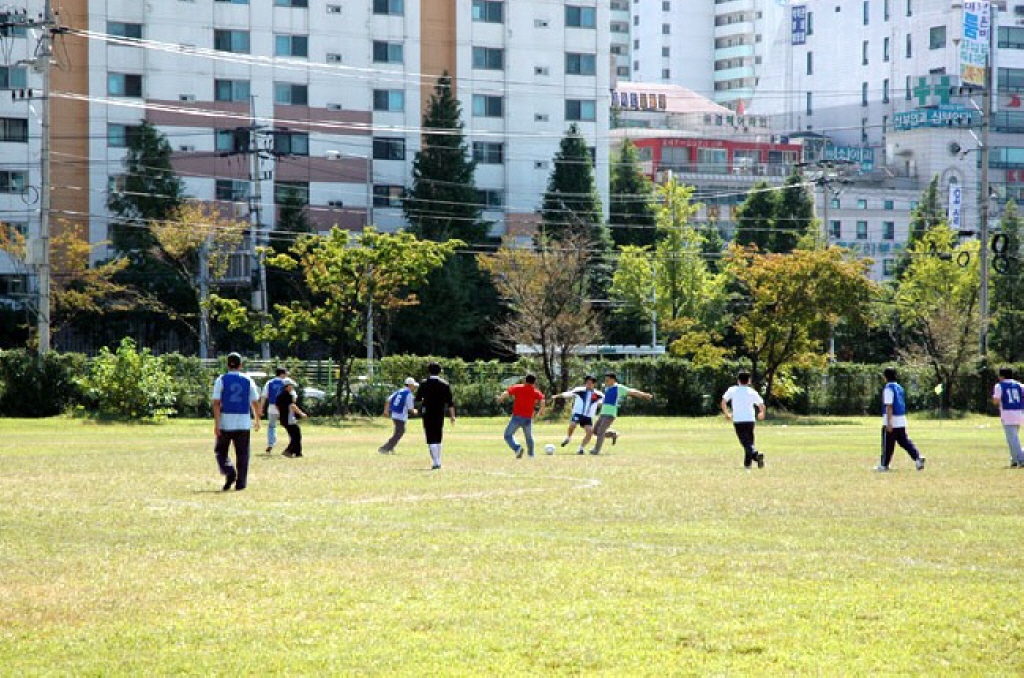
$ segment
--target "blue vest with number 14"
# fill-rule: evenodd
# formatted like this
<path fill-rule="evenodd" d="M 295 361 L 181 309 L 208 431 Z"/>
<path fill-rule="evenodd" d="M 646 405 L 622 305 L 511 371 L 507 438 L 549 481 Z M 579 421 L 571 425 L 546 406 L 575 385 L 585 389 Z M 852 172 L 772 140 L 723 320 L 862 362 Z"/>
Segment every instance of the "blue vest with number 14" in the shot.
<path fill-rule="evenodd" d="M 1005 380 L 1000 383 L 1002 410 L 1020 410 L 1024 409 L 1024 403 L 1022 403 L 1022 392 L 1024 389 L 1020 383 L 1014 380 Z"/>

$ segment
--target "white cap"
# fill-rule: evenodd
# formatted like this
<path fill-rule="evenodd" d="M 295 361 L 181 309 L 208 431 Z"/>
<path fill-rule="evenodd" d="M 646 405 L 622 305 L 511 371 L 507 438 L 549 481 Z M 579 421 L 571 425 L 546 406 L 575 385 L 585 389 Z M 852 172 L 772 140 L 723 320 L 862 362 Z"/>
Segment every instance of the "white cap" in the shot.
<path fill-rule="evenodd" d="M 282 381 L 284 385 L 288 385 L 297 386 L 296 382 L 290 378 L 286 378 L 282 380 Z"/>
<path fill-rule="evenodd" d="M 417 386 L 418 382 L 413 378 L 409 377 L 404 382 L 406 386 Z"/>

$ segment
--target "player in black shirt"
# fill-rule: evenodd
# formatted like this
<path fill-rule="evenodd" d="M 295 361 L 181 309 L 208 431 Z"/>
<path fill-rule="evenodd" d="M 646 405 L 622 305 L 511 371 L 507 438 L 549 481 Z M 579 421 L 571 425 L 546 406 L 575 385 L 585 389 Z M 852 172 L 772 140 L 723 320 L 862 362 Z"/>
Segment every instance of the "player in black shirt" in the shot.
<path fill-rule="evenodd" d="M 454 426 L 456 415 L 451 389 L 448 383 L 439 377 L 441 371 L 440 364 L 432 363 L 427 367 L 430 377 L 422 382 L 416 391 L 416 401 L 420 409 L 427 443 L 432 461 L 432 469 L 439 469 L 441 465 L 441 456 L 444 422 L 446 414 Z"/>

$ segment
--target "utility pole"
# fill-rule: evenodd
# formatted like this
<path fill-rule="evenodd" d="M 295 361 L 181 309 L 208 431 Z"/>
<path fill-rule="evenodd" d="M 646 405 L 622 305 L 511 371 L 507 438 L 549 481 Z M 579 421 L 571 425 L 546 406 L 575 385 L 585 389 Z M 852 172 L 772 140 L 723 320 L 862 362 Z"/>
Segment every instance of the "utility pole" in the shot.
<path fill-rule="evenodd" d="M 255 96 L 250 96 L 250 124 L 248 128 L 248 139 L 246 151 L 250 156 L 250 247 L 253 270 L 253 288 L 252 301 L 253 307 L 261 316 L 261 324 L 266 324 L 266 314 L 269 310 L 265 256 L 262 249 L 266 244 L 265 230 L 262 221 L 262 177 L 260 173 L 260 151 L 257 133 L 259 129 L 256 121 Z M 269 342 L 265 339 L 261 341 L 261 359 L 270 360 Z"/>
<path fill-rule="evenodd" d="M 985 63 L 980 145 L 980 160 L 979 231 L 980 245 L 979 254 L 980 276 L 979 307 L 980 324 L 979 347 L 981 355 L 986 357 L 988 345 L 989 305 L 989 231 L 990 179 L 989 175 L 990 153 L 990 137 L 993 91 L 993 42 L 992 38 L 995 28 L 996 5 L 993 1 L 990 5 L 989 14 L 988 47 Z"/>
<path fill-rule="evenodd" d="M 200 271 L 199 275 L 200 295 L 201 300 L 200 307 L 200 360 L 209 358 L 210 338 L 209 312 L 207 308 L 207 301 L 209 297 L 209 253 L 213 235 L 209 235 L 204 240 L 201 246 L 199 255 Z"/>

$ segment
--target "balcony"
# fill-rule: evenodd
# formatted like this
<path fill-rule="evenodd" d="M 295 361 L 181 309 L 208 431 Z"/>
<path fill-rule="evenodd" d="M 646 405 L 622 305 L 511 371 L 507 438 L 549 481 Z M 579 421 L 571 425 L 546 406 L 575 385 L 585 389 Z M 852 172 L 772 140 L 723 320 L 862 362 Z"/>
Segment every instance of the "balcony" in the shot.
<path fill-rule="evenodd" d="M 752 57 L 756 54 L 754 45 L 738 45 L 736 46 L 716 49 L 714 52 L 714 60 L 716 61 L 735 58 Z"/>
<path fill-rule="evenodd" d="M 742 35 L 753 35 L 755 31 L 754 23 L 749 21 L 742 21 L 730 24 L 724 24 L 719 26 L 715 26 L 714 31 L 714 39 L 725 38 Z"/>
<path fill-rule="evenodd" d="M 722 164 L 702 163 L 664 163 L 654 167 L 654 174 L 659 181 L 665 178 L 668 172 L 672 172 L 675 177 L 688 184 L 698 184 L 710 181 L 719 181 L 726 180 L 730 183 L 740 184 L 766 180 L 770 183 L 780 183 L 789 175 L 792 166 L 784 163 L 761 163 L 749 165 L 738 165 L 730 166 Z"/>

